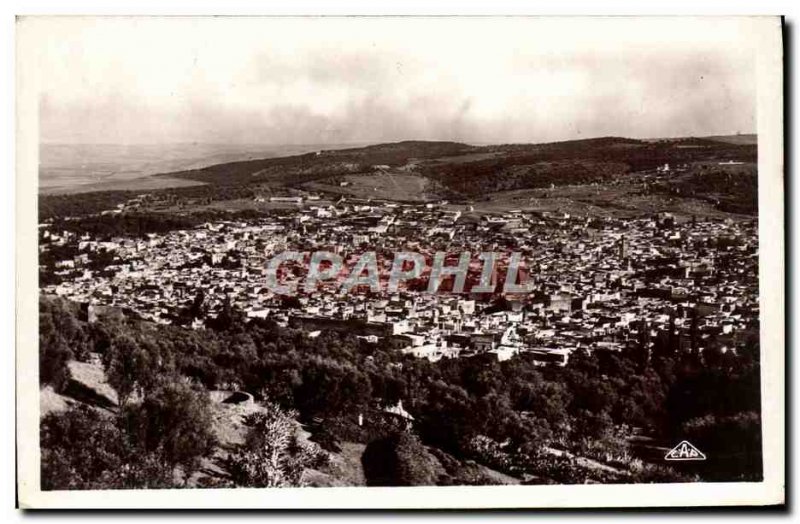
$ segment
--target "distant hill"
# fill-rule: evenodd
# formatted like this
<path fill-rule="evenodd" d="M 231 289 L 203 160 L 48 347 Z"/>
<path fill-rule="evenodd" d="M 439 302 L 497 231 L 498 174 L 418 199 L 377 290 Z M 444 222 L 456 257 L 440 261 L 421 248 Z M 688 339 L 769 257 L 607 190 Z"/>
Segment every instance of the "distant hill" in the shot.
<path fill-rule="evenodd" d="M 726 160 L 749 161 L 755 159 L 756 151 L 753 146 L 696 138 L 647 141 L 616 137 L 597 138 L 538 144 L 512 144 L 489 146 L 475 146 L 454 142 L 408 141 L 334 150 L 326 150 L 300 155 L 220 164 L 203 168 L 169 173 L 163 176 L 183 178 L 216 185 L 249 185 L 259 183 L 293 185 L 343 175 L 372 172 L 378 166 L 401 168 L 412 162 L 421 174 L 439 181 L 454 191 L 463 192 L 464 177 L 480 183 L 473 190 L 482 192 L 499 190 L 490 183 L 477 179 L 488 177 L 498 181 L 501 186 L 507 185 L 497 179 L 512 167 L 535 166 L 537 171 L 553 171 L 549 163 L 559 163 L 555 178 L 548 176 L 545 184 L 573 183 L 564 163 L 577 162 L 582 166 L 579 170 L 582 174 L 587 167 L 611 174 L 652 168 L 666 162 L 690 162 L 700 160 Z M 532 186 L 525 182 L 514 187 L 538 187 L 537 181 Z M 581 174 L 579 181 L 592 181 Z M 604 168 L 604 164 L 612 164 L 609 170 Z"/>
<path fill-rule="evenodd" d="M 216 185 L 233 185 L 262 183 L 297 184 L 333 176 L 372 171 L 375 166 L 399 167 L 414 159 L 422 160 L 467 154 L 479 148 L 465 144 L 453 142 L 406 141 L 354 148 L 335 150 L 324 150 L 300 155 L 220 164 L 199 169 L 180 171 L 159 175 L 188 179 Z"/>
<path fill-rule="evenodd" d="M 427 162 L 420 166 L 421 173 L 462 195 L 471 197 L 499 191 L 597 183 L 609 181 L 627 173 L 651 170 L 666 163 L 685 164 L 701 161 L 721 162 L 725 161 L 754 162 L 758 154 L 755 146 L 733 144 L 698 138 L 689 138 L 649 141 L 615 137 L 598 138 L 542 144 L 523 144 L 492 146 L 473 150 L 473 154 L 481 151 L 494 152 L 493 156 L 470 162 Z"/>
<path fill-rule="evenodd" d="M 535 144 L 507 144 L 478 146 L 448 141 L 406 141 L 340 149 L 331 148 L 287 156 L 231 162 L 155 175 L 203 183 L 197 186 L 151 191 L 167 196 L 170 205 L 205 205 L 222 201 L 262 201 L 265 195 L 286 195 L 309 190 L 336 195 L 354 193 L 337 188 L 351 187 L 362 190 L 362 198 L 379 198 L 404 201 L 416 196 L 408 194 L 408 187 L 418 187 L 426 199 L 475 200 L 503 191 L 549 189 L 560 186 L 577 186 L 625 183 L 636 183 L 636 174 L 651 172 L 663 165 L 692 166 L 698 163 L 748 165 L 748 176 L 756 177 L 757 148 L 755 134 L 642 140 L 619 137 L 606 137 Z M 87 194 L 79 202 L 66 196 L 40 198 L 41 216 L 74 216 L 77 209 L 107 209 L 131 197 L 118 192 Z M 718 181 L 723 187 L 710 189 L 710 178 L 702 183 L 685 181 L 686 188 L 669 188 L 669 194 L 705 197 L 719 208 L 728 196 L 724 177 Z M 734 209 L 751 210 L 747 193 L 758 183 L 750 181 L 737 191 Z"/>
<path fill-rule="evenodd" d="M 152 178 L 152 175 L 168 172 L 183 171 L 246 160 L 283 157 L 316 151 L 323 147 L 328 149 L 353 148 L 355 145 L 332 144 L 324 146 L 312 144 L 300 145 L 184 143 L 126 144 L 64 144 L 40 143 L 39 191 L 48 194 L 58 194 L 120 189 L 143 190 L 174 186 L 179 187 L 190 184 L 186 179 L 176 181 L 167 177 Z"/>
<path fill-rule="evenodd" d="M 735 134 L 731 135 L 717 135 L 698 137 L 657 138 L 643 140 L 652 143 L 668 143 L 688 145 L 690 144 L 701 145 L 725 144 L 738 145 L 757 145 L 757 134 Z"/>

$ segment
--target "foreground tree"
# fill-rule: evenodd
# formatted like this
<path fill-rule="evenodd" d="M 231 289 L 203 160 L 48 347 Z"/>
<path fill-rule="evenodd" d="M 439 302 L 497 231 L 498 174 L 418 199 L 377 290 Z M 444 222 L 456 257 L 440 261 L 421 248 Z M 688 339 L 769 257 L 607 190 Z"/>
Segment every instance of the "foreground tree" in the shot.
<path fill-rule="evenodd" d="M 327 454 L 310 442 L 301 443 L 296 436 L 296 412 L 285 412 L 277 404 L 267 403 L 263 411 L 252 414 L 246 420 L 246 424 L 250 426 L 245 443 L 229 456 L 226 462 L 226 466 L 235 485 L 246 487 L 278 487 L 299 486 L 304 468 L 323 466 L 327 461 Z"/>
<path fill-rule="evenodd" d="M 210 402 L 207 392 L 191 384 L 188 379 L 176 378 L 162 378 L 161 383 L 148 392 L 141 404 L 131 404 L 125 407 L 122 417 L 125 430 L 140 444 L 145 451 L 160 454 L 167 463 L 173 466 L 182 466 L 185 473 L 192 471 L 197 467 L 201 458 L 209 454 L 213 449 L 215 442 L 212 430 L 212 416 L 209 407 Z"/>
<path fill-rule="evenodd" d="M 123 406 L 134 394 L 141 392 L 143 384 L 147 382 L 152 376 L 151 362 L 148 353 L 132 338 L 128 336 L 121 336 L 113 341 L 106 356 L 105 362 L 106 372 L 109 384 L 115 389 L 118 395 L 119 405 Z"/>

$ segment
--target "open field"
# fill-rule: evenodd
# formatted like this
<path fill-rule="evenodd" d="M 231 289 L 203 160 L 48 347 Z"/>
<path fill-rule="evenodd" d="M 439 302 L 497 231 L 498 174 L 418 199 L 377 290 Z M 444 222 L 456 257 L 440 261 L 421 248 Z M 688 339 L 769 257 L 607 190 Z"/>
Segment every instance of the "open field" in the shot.
<path fill-rule="evenodd" d="M 213 211 L 232 212 L 250 211 L 261 212 L 266 212 L 278 210 L 297 210 L 309 205 L 320 206 L 325 206 L 332 205 L 333 201 L 321 199 L 317 201 L 305 202 L 302 204 L 297 204 L 286 202 L 257 201 L 253 199 L 240 198 L 234 199 L 214 201 L 206 204 L 194 204 L 162 206 L 146 207 L 141 211 L 168 214 L 175 213 L 179 213 L 183 214 L 187 213 Z"/>
<path fill-rule="evenodd" d="M 709 136 L 704 138 L 720 142 L 739 145 L 756 145 L 758 141 L 756 134 L 740 134 L 738 135 L 729 135 Z"/>
<path fill-rule="evenodd" d="M 372 174 L 362 174 L 348 175 L 335 178 L 349 185 L 342 186 L 338 183 L 324 181 L 304 183 L 302 188 L 312 191 L 317 191 L 361 198 L 423 202 L 436 199 L 438 196 L 430 180 L 421 176 L 403 173 L 380 172 Z"/>
<path fill-rule="evenodd" d="M 202 185 L 205 183 L 186 179 L 167 177 L 146 176 L 135 178 L 107 180 L 96 182 L 89 182 L 72 185 L 40 187 L 39 193 L 45 195 L 62 195 L 101 191 L 150 191 L 164 189 L 186 187 Z"/>

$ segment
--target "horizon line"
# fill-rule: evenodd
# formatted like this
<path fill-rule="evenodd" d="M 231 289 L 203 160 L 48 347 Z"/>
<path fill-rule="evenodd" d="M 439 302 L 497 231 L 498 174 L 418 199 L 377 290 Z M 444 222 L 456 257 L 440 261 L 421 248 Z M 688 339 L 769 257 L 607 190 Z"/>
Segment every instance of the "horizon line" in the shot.
<path fill-rule="evenodd" d="M 386 144 L 394 144 L 406 142 L 428 142 L 433 143 L 440 142 L 459 143 L 471 146 L 546 144 L 608 138 L 616 138 L 645 141 L 687 139 L 692 138 L 704 139 L 716 137 L 751 136 L 758 136 L 757 131 L 746 132 L 719 133 L 699 135 L 687 135 L 681 134 L 668 136 L 650 137 L 640 137 L 610 134 L 586 137 L 579 135 L 573 138 L 541 141 L 465 141 L 457 139 L 406 138 L 390 140 L 364 141 L 276 143 L 209 141 L 196 141 L 186 140 L 151 142 L 77 142 L 54 140 L 40 140 L 38 145 L 73 146 L 148 146 L 171 145 L 193 145 L 197 146 L 206 145 L 229 146 L 277 147 L 340 146 L 370 146 Z"/>

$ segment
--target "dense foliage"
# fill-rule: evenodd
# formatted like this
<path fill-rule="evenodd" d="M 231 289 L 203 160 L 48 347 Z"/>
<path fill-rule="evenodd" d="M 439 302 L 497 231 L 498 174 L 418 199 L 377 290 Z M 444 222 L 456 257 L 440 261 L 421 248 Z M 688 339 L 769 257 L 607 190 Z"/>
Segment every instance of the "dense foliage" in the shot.
<path fill-rule="evenodd" d="M 45 416 L 41 423 L 41 457 L 42 490 L 84 489 L 106 489 L 163 488 L 175 485 L 172 468 L 156 454 L 143 452 L 138 445 L 120 429 L 113 416 L 85 406 L 81 406 L 62 413 L 52 413 Z"/>
<path fill-rule="evenodd" d="M 209 453 L 213 445 L 208 407 L 203 393 L 182 380 L 169 380 L 153 390 L 141 403 L 128 404 L 116 412 L 106 412 L 80 405 L 63 412 L 56 412 L 46 415 L 41 421 L 42 489 L 115 489 L 180 487 L 197 467 L 200 459 Z"/>
<path fill-rule="evenodd" d="M 719 209 L 725 212 L 747 214 L 757 214 L 758 208 L 758 183 L 757 166 L 753 164 L 739 164 L 720 166 L 700 164 L 692 168 L 686 175 L 681 176 L 667 184 L 663 184 L 652 188 L 655 190 L 682 197 L 703 199 L 713 204 Z"/>
<path fill-rule="evenodd" d="M 372 441 L 367 447 L 362 458 L 365 474 L 369 485 L 378 486 L 406 486 L 433 485 L 437 484 L 439 474 L 437 461 L 414 434 L 406 432 L 397 432 L 383 438 Z"/>
<path fill-rule="evenodd" d="M 208 222 L 223 220 L 243 220 L 257 218 L 264 214 L 254 211 L 227 212 L 211 211 L 179 215 L 163 213 L 135 212 L 127 212 L 118 214 L 98 215 L 87 216 L 75 219 L 54 219 L 51 229 L 55 231 L 66 231 L 80 235 L 86 234 L 95 239 L 105 240 L 117 237 L 124 237 L 143 238 L 150 234 L 162 234 L 175 230 L 190 229 Z"/>
<path fill-rule="evenodd" d="M 724 353 L 714 346 L 702 354 L 663 347 L 646 356 L 633 349 L 624 353 L 574 353 L 567 367 L 541 367 L 523 355 L 504 362 L 482 357 L 431 362 L 400 356 L 392 347 L 371 344 L 347 334 L 324 332 L 313 339 L 298 331 L 260 320 L 245 323 L 239 314 L 217 329 L 194 330 L 107 317 L 92 325 L 76 320 L 68 302 L 42 300 L 45 321 L 55 318 L 68 327 L 59 337 L 44 328 L 41 343 L 43 369 L 62 369 L 62 347 L 75 343 L 77 358 L 85 358 L 89 350 L 102 353 L 111 382 L 124 399 L 144 399 L 128 402 L 142 417 L 128 417 L 123 431 L 151 453 L 156 452 L 171 463 L 187 465 L 204 451 L 204 443 L 186 433 L 193 424 L 203 426 L 201 391 L 190 394 L 188 384 L 173 391 L 152 377 L 185 377 L 206 389 L 241 389 L 279 403 L 283 409 L 297 409 L 299 420 L 324 422 L 331 446 L 338 438 L 368 442 L 390 437 L 394 432 L 372 421 L 377 408 L 402 401 L 415 418 L 414 429 L 424 444 L 465 460 L 472 459 L 535 482 L 631 481 L 662 481 L 696 475 L 708 480 L 755 480 L 761 477 L 758 337 L 739 337 L 734 349 Z M 636 458 L 626 437 L 636 431 L 667 443 L 690 437 L 713 459 L 685 471 L 651 467 Z M 242 482 L 258 484 L 282 481 L 241 466 Z M 175 402 L 198 414 L 181 426 L 174 424 Z M 582 467 L 574 457 L 589 457 L 621 473 Z M 414 478 L 428 478 L 426 466 L 395 466 Z M 416 443 L 388 441 L 399 461 Z M 262 444 L 243 449 L 241 457 L 270 453 Z M 251 421 L 264 435 L 273 432 L 272 421 Z M 353 424 L 357 413 L 369 414 L 363 428 Z M 171 426 L 177 434 L 162 435 L 160 427 Z M 140 425 L 145 418 L 156 426 Z"/>
<path fill-rule="evenodd" d="M 38 199 L 38 207 L 39 219 L 43 220 L 56 217 L 67 217 L 93 214 L 112 209 L 133 197 L 135 193 L 131 191 L 98 191 L 89 193 L 54 195 L 40 195 Z"/>

